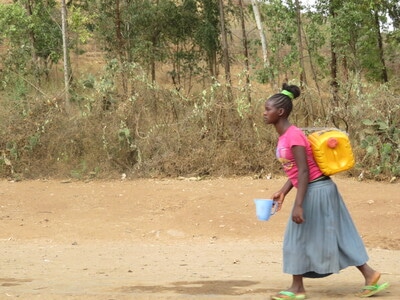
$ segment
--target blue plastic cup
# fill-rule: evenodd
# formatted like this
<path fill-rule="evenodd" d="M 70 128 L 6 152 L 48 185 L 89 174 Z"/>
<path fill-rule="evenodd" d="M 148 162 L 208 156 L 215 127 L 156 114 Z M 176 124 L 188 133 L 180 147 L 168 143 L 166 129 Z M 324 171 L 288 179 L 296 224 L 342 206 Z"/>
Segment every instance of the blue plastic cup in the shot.
<path fill-rule="evenodd" d="M 276 213 L 278 206 L 276 202 L 272 199 L 254 199 L 254 200 L 256 207 L 256 214 L 258 219 L 262 221 L 268 221 L 272 215 Z"/>

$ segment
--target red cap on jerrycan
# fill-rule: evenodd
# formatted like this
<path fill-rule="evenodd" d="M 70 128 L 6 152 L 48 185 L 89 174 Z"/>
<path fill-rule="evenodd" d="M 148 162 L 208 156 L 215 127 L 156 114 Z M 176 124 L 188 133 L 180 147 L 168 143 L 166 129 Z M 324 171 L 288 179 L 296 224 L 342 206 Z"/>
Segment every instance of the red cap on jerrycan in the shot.
<path fill-rule="evenodd" d="M 329 148 L 333 149 L 337 147 L 338 143 L 337 139 L 333 137 L 331 137 L 327 140 L 327 144 Z"/>

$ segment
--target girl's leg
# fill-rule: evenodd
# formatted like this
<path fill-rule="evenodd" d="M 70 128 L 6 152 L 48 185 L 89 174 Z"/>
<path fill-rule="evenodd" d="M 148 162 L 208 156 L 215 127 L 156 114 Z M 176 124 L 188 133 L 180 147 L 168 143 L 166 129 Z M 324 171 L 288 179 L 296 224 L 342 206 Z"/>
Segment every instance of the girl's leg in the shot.
<path fill-rule="evenodd" d="M 297 294 L 305 294 L 305 289 L 303 283 L 303 276 L 301 275 L 293 275 L 292 280 L 292 286 L 285 291 L 291 292 Z"/>
<path fill-rule="evenodd" d="M 289 296 L 285 294 L 285 292 L 289 292 L 293 293 L 297 295 L 305 295 L 305 289 L 303 283 L 303 276 L 301 275 L 293 275 L 292 280 L 292 284 L 290 288 L 283 292 L 279 292 L 279 293 L 273 296 L 270 297 L 273 299 L 292 299 L 293 296 Z"/>
<path fill-rule="evenodd" d="M 305 290 L 303 282 L 303 276 L 301 275 L 293 275 L 292 281 L 292 285 L 289 289 L 289 291 L 294 293 L 297 294 L 304 294 L 305 292 Z"/>
<path fill-rule="evenodd" d="M 380 273 L 372 268 L 366 263 L 360 266 L 357 266 L 358 270 L 361 272 L 365 279 L 365 285 L 373 285 L 377 283 L 380 278 Z"/>

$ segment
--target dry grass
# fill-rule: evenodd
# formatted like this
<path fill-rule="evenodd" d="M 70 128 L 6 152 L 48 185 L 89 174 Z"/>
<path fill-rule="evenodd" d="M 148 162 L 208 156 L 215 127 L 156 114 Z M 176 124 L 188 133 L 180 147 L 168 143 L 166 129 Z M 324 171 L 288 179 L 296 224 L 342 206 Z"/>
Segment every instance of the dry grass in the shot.
<path fill-rule="evenodd" d="M 96 50 L 74 58 L 77 96 L 71 113 L 67 114 L 63 108 L 62 88 L 53 84 L 46 89 L 47 95 L 29 95 L 20 105 L 6 97 L 1 97 L 0 116 L 3 121 L 0 125 L 3 138 L 0 144 L 0 149 L 11 165 L 0 164 L 0 175 L 16 178 L 71 177 L 80 179 L 120 177 L 123 172 L 129 177 L 225 176 L 246 175 L 261 177 L 271 173 L 282 173 L 273 154 L 277 137 L 273 129 L 264 125 L 261 117 L 264 101 L 272 91 L 269 87 L 261 85 L 253 89 L 251 106 L 238 115 L 238 102 L 229 103 L 226 99 L 224 86 L 218 87 L 214 98 L 208 96 L 204 99 L 201 93 L 193 93 L 189 98 L 179 97 L 174 89 L 163 87 L 154 88 L 147 83 L 133 79 L 130 83 L 133 97 L 124 97 L 117 92 L 109 94 L 112 101 L 110 108 L 105 111 L 103 105 L 104 95 L 93 89 L 83 89 L 81 83 L 91 73 L 98 82 L 104 74 L 102 55 Z M 296 100 L 292 121 L 300 127 L 333 126 L 333 121 L 342 126 L 346 124 L 351 125 L 348 129 L 356 146 L 357 161 L 362 161 L 366 154 L 360 147 L 363 129 L 362 119 L 374 114 L 374 107 L 360 108 L 364 100 L 353 96 L 337 110 L 331 110 L 328 94 L 321 100 L 314 89 L 304 89 L 302 99 Z M 54 66 L 51 78 L 62 80 L 60 66 Z M 357 176 L 366 166 L 358 166 L 348 173 Z M 158 74 L 160 81 L 169 79 L 161 68 Z M 243 94 L 235 90 L 235 99 L 244 98 Z M 204 90 L 209 94 L 211 84 Z M 241 66 L 235 66 L 236 70 L 240 70 Z M 202 108 L 196 112 L 195 106 Z M 324 112 L 329 117 L 323 118 Z"/>

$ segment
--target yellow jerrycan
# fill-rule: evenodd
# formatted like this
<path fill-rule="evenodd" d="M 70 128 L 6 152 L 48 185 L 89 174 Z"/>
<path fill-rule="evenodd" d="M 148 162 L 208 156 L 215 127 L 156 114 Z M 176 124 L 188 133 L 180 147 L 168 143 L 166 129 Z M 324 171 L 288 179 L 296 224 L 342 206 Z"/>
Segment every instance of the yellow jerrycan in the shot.
<path fill-rule="evenodd" d="M 355 163 L 354 157 L 348 134 L 336 128 L 330 128 L 316 131 L 308 135 L 308 139 L 311 145 L 314 157 L 315 160 L 324 175 L 329 176 L 339 172 L 345 171 L 352 168 Z"/>

